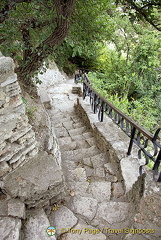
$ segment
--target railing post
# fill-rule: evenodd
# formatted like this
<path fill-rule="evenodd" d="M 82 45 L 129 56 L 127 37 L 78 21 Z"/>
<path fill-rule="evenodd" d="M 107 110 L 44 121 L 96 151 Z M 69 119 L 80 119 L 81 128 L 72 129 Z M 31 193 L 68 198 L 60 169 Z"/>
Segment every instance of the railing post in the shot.
<path fill-rule="evenodd" d="M 131 135 L 131 137 L 128 149 L 127 155 L 130 155 L 131 153 L 132 148 L 133 144 L 133 140 L 135 136 L 136 129 L 137 128 L 133 127 Z"/>
<path fill-rule="evenodd" d="M 99 110 L 98 117 L 99 115 L 99 121 L 102 122 L 103 122 L 104 110 L 104 101 L 103 103 L 102 101 L 101 106 Z"/>
<path fill-rule="evenodd" d="M 155 179 L 156 177 L 157 175 L 158 177 L 158 169 L 160 165 L 161 161 L 161 150 L 160 150 L 156 160 L 153 167 L 154 173 L 154 179 L 157 180 L 157 182 L 161 182 L 161 171 L 158 178 L 159 179 Z"/>
<path fill-rule="evenodd" d="M 83 81 L 83 101 L 85 99 L 86 95 L 86 85 Z"/>
<path fill-rule="evenodd" d="M 92 108 L 93 108 L 94 115 L 97 111 L 96 106 L 96 102 L 97 96 L 98 95 L 94 94 L 93 104 Z"/>

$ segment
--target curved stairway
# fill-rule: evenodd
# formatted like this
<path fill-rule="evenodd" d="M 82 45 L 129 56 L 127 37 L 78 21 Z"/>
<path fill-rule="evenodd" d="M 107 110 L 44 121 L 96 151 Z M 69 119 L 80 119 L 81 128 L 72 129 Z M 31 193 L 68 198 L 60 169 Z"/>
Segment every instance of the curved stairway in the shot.
<path fill-rule="evenodd" d="M 58 205 L 56 211 L 52 211 L 49 216 L 50 224 L 56 227 L 57 231 L 57 239 L 63 239 L 68 240 L 77 239 L 83 240 L 90 239 L 88 240 L 121 239 L 123 236 L 123 229 L 129 227 L 129 221 L 128 217 L 130 209 L 129 203 L 124 201 L 124 189 L 122 183 L 118 181 L 115 172 L 116 165 L 108 162 L 108 152 L 102 152 L 97 148 L 95 139 L 91 130 L 86 127 L 82 121 L 76 114 L 74 110 L 74 103 L 76 100 L 76 96 L 71 94 L 72 86 L 71 82 L 60 84 L 60 85 L 49 91 L 53 102 L 53 108 L 49 112 L 58 140 L 60 147 L 62 159 L 62 165 L 65 181 L 67 195 L 63 204 Z"/>

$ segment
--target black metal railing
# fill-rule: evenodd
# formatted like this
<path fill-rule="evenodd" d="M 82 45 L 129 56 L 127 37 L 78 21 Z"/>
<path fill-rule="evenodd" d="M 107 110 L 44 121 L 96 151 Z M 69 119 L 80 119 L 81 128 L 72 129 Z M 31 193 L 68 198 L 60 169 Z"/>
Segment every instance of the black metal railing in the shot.
<path fill-rule="evenodd" d="M 91 107 L 93 112 L 98 114 L 99 121 L 103 122 L 104 114 L 108 115 L 113 121 L 116 124 L 130 137 L 130 140 L 128 148 L 127 155 L 130 155 L 132 150 L 133 144 L 134 142 L 138 147 L 138 158 L 141 159 L 143 154 L 145 159 L 145 164 L 140 166 L 139 172 L 141 176 L 142 174 L 143 167 L 149 163 L 149 159 L 151 159 L 153 164 L 154 178 L 157 182 L 161 182 L 161 172 L 159 172 L 159 169 L 161 161 L 161 141 L 159 137 L 159 133 L 161 132 L 161 127 L 158 128 L 154 135 L 145 129 L 113 105 L 99 94 L 92 86 L 86 74 L 85 73 L 76 75 L 75 79 L 75 83 L 83 82 L 83 100 L 86 96 L 90 96 L 90 101 Z"/>

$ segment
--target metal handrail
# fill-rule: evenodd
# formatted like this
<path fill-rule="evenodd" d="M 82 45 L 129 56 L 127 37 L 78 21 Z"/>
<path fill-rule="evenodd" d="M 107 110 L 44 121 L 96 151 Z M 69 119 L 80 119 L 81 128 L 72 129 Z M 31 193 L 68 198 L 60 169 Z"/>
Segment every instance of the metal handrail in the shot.
<path fill-rule="evenodd" d="M 130 142 L 128 148 L 127 155 L 130 155 L 132 150 L 133 144 L 134 143 L 138 146 L 139 150 L 138 151 L 138 158 L 141 159 L 142 155 L 143 154 L 144 154 L 145 160 L 145 164 L 140 166 L 139 171 L 141 176 L 142 174 L 142 168 L 149 163 L 149 159 L 150 159 L 154 162 L 153 166 L 154 176 L 155 181 L 160 182 L 161 182 L 161 172 L 159 172 L 159 168 L 161 161 L 161 144 L 159 136 L 159 132 L 161 131 L 161 126 L 160 128 L 159 126 L 154 135 L 141 126 L 136 122 L 132 119 L 126 115 L 112 104 L 99 94 L 92 86 L 86 74 L 84 73 L 74 78 L 76 83 L 80 82 L 79 81 L 83 82 L 83 99 L 85 99 L 87 95 L 88 96 L 90 97 L 90 102 L 92 109 L 93 113 L 98 113 L 98 117 L 99 121 L 103 122 L 104 114 L 104 113 L 110 117 L 113 121 L 116 124 L 125 132 L 128 137 L 130 137 Z M 151 147 L 153 150 L 153 155 L 148 149 L 151 143 Z"/>

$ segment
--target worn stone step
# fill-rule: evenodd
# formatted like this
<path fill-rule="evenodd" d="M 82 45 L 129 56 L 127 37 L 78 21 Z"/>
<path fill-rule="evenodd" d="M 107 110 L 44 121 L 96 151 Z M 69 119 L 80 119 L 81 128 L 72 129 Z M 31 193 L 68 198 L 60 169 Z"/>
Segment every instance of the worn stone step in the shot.
<path fill-rule="evenodd" d="M 117 174 L 117 170 L 118 171 L 117 167 L 118 168 L 116 163 L 111 163 L 107 162 L 109 163 L 104 164 L 105 173 L 106 177 L 106 180 L 114 183 L 118 181 L 117 176 L 116 178 Z"/>
<path fill-rule="evenodd" d="M 59 138 L 66 137 L 70 136 L 71 138 L 76 136 L 78 135 L 82 135 L 87 131 L 86 127 L 82 127 L 74 129 L 69 130 L 67 129 L 63 126 L 62 127 L 56 128 L 55 131 L 57 137 Z M 84 137 L 85 136 L 81 137 L 84 138 Z"/>
<path fill-rule="evenodd" d="M 79 122 L 80 123 L 74 123 L 71 119 L 71 121 L 62 122 L 62 126 L 68 130 L 76 129 L 79 128 L 83 127 L 83 124 Z"/>
<path fill-rule="evenodd" d="M 69 137 L 70 136 L 67 130 L 66 129 L 62 127 L 63 128 L 57 128 L 55 129 L 55 133 L 57 137 L 58 138 Z"/>
<path fill-rule="evenodd" d="M 88 157 L 84 157 L 83 160 L 83 164 L 93 168 L 103 167 L 104 165 L 104 164 L 108 163 L 109 159 L 108 161 L 108 157 L 106 153 L 99 153 L 96 155 L 92 156 L 92 155 Z"/>
<path fill-rule="evenodd" d="M 71 117 L 67 114 L 60 113 L 58 114 L 50 114 L 51 118 L 51 119 L 55 124 L 60 123 L 71 121 Z"/>
<path fill-rule="evenodd" d="M 59 145 L 62 146 L 65 144 L 71 144 L 69 143 L 73 142 L 71 138 L 72 137 L 61 137 L 63 138 L 59 138 L 58 141 Z"/>
<path fill-rule="evenodd" d="M 71 161 L 76 161 L 76 162 L 80 160 L 81 160 L 82 162 L 83 158 L 93 156 L 99 154 L 99 150 L 94 146 L 93 146 L 89 148 L 87 148 L 79 149 L 71 151 L 66 151 L 62 152 L 62 161 L 63 159 Z"/>
<path fill-rule="evenodd" d="M 77 167 L 78 167 L 79 164 L 73 161 L 65 160 L 63 160 L 62 163 L 63 174 L 65 175 L 69 174 L 66 172 L 69 171 L 73 170 Z"/>
<path fill-rule="evenodd" d="M 61 131 L 62 129 L 66 129 L 67 131 L 83 127 L 82 123 L 73 123 L 70 119 L 69 121 L 67 117 L 67 121 L 60 122 L 59 120 L 59 122 L 54 124 L 54 128 L 59 130 L 56 131 Z"/>
<path fill-rule="evenodd" d="M 103 233 L 99 232 L 99 229 L 94 227 L 90 225 L 89 225 L 81 220 L 81 221 L 79 220 L 78 224 L 74 226 L 74 229 L 77 229 L 77 232 L 68 231 L 68 232 L 60 236 L 60 240 L 105 240 L 107 239 L 105 235 Z M 96 207 L 95 206 L 93 203 L 92 206 Z"/>
<path fill-rule="evenodd" d="M 82 166 L 85 168 L 87 177 L 90 181 L 105 181 L 115 183 L 118 181 L 117 174 L 117 168 L 115 163 L 109 163 L 108 160 L 108 156 L 106 153 L 102 153 L 91 157 L 87 157 L 83 158 L 82 162 Z M 115 186 L 115 194 L 114 194 L 116 198 L 119 198 L 123 191 L 122 192 L 122 188 L 117 185 L 118 186 L 112 185 Z M 117 187 L 119 187 L 117 191 L 116 189 Z"/>
<path fill-rule="evenodd" d="M 90 137 L 92 138 L 87 138 L 86 141 L 90 146 L 96 145 L 96 141 L 94 137 Z"/>
<path fill-rule="evenodd" d="M 94 137 L 87 139 L 86 140 L 83 136 L 75 140 L 71 140 L 73 139 L 70 137 L 66 137 L 59 139 L 60 146 L 63 146 L 65 144 L 71 144 L 69 143 L 74 142 L 76 145 L 76 149 L 81 148 L 88 148 L 95 145 L 95 139 Z"/>
<path fill-rule="evenodd" d="M 63 181 L 63 174 L 60 167 L 57 162 L 56 158 L 46 152 L 42 151 L 29 161 L 25 164 L 8 175 L 4 179 L 4 190 L 10 195 L 14 198 L 20 198 L 25 204 L 31 206 L 29 207 L 34 207 L 38 205 L 42 205 L 52 197 L 56 196 L 63 191 L 64 186 Z"/>
<path fill-rule="evenodd" d="M 84 148 L 89 148 L 90 146 L 86 140 L 72 141 L 71 139 L 70 141 L 62 141 L 62 144 L 60 141 L 59 145 L 60 143 L 60 148 L 62 151 L 66 151 L 79 149 Z M 65 137 L 65 139 L 69 140 L 68 139 L 68 137 Z M 60 138 L 59 140 L 64 139 L 62 138 Z"/>
<path fill-rule="evenodd" d="M 78 214 L 82 216 L 82 217 L 88 219 L 86 220 L 91 220 L 95 217 L 97 210 L 97 200 L 93 198 L 84 196 L 73 196 L 75 197 L 71 198 L 70 205 L 71 210 L 76 214 Z"/>
<path fill-rule="evenodd" d="M 71 137 L 79 135 L 83 135 L 83 132 L 84 134 L 87 130 L 87 128 L 85 127 L 82 127 L 78 128 L 69 130 L 69 134 Z"/>
<path fill-rule="evenodd" d="M 55 236 L 51 236 L 49 237 L 46 232 L 47 228 L 47 227 L 51 226 L 51 225 L 48 218 L 43 209 L 39 209 L 37 210 L 33 210 L 29 211 L 28 216 L 28 221 L 26 221 L 26 225 L 25 223 L 23 227 L 24 236 L 23 240 L 42 240 L 40 239 L 47 240 L 49 239 L 56 240 L 56 238 Z M 39 231 L 36 230 L 39 229 Z"/>
<path fill-rule="evenodd" d="M 111 197 L 112 201 L 117 201 L 121 202 L 119 201 L 124 201 L 125 191 L 122 183 L 120 182 L 112 182 L 112 195 Z"/>
<path fill-rule="evenodd" d="M 77 224 L 78 218 L 75 217 L 72 211 L 71 211 L 65 206 L 60 206 L 58 210 L 56 211 L 52 211 L 49 216 L 49 220 L 51 225 L 52 226 L 56 227 L 56 236 L 58 236 L 62 234 L 61 230 L 62 228 L 65 229 L 71 228 L 75 226 Z"/>
<path fill-rule="evenodd" d="M 97 226 L 103 226 L 107 225 L 109 229 L 110 228 L 117 229 L 126 228 L 128 225 L 129 227 L 129 220 L 128 220 L 130 209 L 130 204 L 127 202 L 114 202 L 108 201 L 110 202 L 104 201 L 98 205 L 97 213 L 96 214 L 95 219 L 99 221 L 99 225 Z"/>
<path fill-rule="evenodd" d="M 19 240 L 21 227 L 22 226 L 21 221 L 21 219 L 10 217 L 0 217 L 0 239 L 4 240 L 5 239 L 12 239 Z"/>
<path fill-rule="evenodd" d="M 71 136 L 72 140 L 79 140 L 83 139 L 87 140 L 88 139 L 93 138 L 93 134 L 90 132 L 88 131 L 86 132 L 81 135 L 76 135 L 74 136 L 73 134 L 72 138 Z"/>
<path fill-rule="evenodd" d="M 87 178 L 85 169 L 80 166 L 79 168 L 79 166 L 74 169 L 72 170 L 67 170 L 64 174 L 64 176 L 67 183 L 69 181 L 72 182 L 70 181 L 75 182 L 81 182 L 82 184 L 86 183 L 88 179 Z"/>
<path fill-rule="evenodd" d="M 92 198 L 96 199 L 98 202 L 109 201 L 110 201 L 111 197 L 111 183 L 106 181 L 101 181 L 97 182 L 91 182 L 88 187 L 87 192 L 88 193 L 90 194 Z"/>
<path fill-rule="evenodd" d="M 73 115 L 75 116 L 71 116 L 71 118 L 74 123 L 80 123 L 81 120 L 80 119 L 77 115 Z"/>

